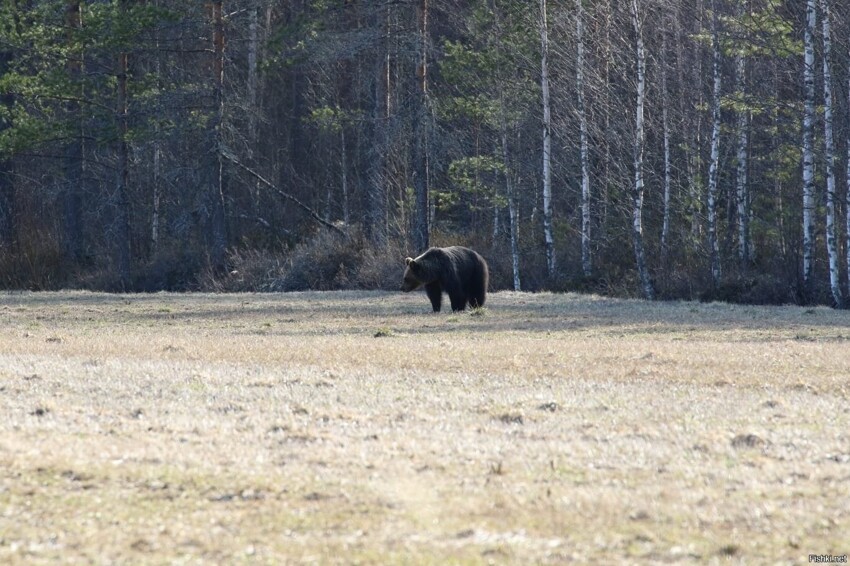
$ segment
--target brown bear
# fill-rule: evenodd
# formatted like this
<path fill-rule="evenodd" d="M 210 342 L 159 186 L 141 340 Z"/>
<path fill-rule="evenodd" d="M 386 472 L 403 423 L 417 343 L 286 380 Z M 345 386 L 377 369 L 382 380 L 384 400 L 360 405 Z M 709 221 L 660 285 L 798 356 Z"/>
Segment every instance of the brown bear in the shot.
<path fill-rule="evenodd" d="M 482 256 L 469 248 L 458 246 L 441 248 L 432 247 L 415 259 L 409 257 L 405 259 L 406 267 L 401 291 L 409 292 L 424 286 L 434 312 L 440 312 L 443 292 L 448 293 L 453 311 L 463 311 L 468 303 L 472 307 L 479 307 L 484 305 L 488 283 L 488 265 Z"/>

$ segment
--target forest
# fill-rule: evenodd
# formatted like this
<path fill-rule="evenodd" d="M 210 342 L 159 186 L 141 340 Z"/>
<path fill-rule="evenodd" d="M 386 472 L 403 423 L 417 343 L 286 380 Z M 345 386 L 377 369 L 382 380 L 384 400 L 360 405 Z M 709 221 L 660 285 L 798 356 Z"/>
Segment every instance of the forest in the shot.
<path fill-rule="evenodd" d="M 0 4 L 0 288 L 17 289 L 276 291 L 315 289 L 397 289 L 405 258 L 434 245 L 464 244 L 481 252 L 491 264 L 491 289 L 577 291 L 655 299 L 694 299 L 775 304 L 823 304 L 841 308 L 850 305 L 850 3 L 828 0 L 233 0 L 3 0 Z"/>

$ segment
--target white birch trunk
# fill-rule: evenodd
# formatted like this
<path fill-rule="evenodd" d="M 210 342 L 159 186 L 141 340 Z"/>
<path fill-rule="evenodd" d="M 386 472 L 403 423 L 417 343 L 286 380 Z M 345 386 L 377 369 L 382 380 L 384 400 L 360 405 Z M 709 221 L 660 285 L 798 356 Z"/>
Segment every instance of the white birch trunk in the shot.
<path fill-rule="evenodd" d="M 671 196 L 671 172 L 670 129 L 668 111 L 667 66 L 667 35 L 662 29 L 662 63 L 661 76 L 662 98 L 662 118 L 664 163 L 663 216 L 661 240 L 661 265 L 666 269 L 668 263 Z"/>
<path fill-rule="evenodd" d="M 737 156 L 736 189 L 738 232 L 738 254 L 742 272 L 746 272 L 751 256 L 750 231 L 750 201 L 748 183 L 748 136 L 749 114 L 747 108 L 741 108 L 737 114 L 737 135 L 738 139 Z M 735 62 L 735 79 L 738 92 L 739 104 L 744 105 L 744 98 L 746 90 L 746 60 L 743 51 L 739 50 L 736 55 Z M 747 4 L 743 1 L 739 7 L 739 16 L 745 14 Z"/>
<path fill-rule="evenodd" d="M 650 300 L 654 299 L 655 294 L 647 266 L 643 241 L 642 224 L 642 209 L 644 190 L 643 172 L 644 134 L 644 115 L 646 76 L 646 57 L 642 33 L 642 24 L 639 11 L 638 0 L 631 0 L 631 12 L 632 22 L 636 35 L 637 83 L 636 122 L 634 154 L 635 182 L 632 191 L 632 235 L 637 267 L 643 293 L 645 298 Z"/>
<path fill-rule="evenodd" d="M 846 256 L 845 261 L 848 274 L 847 292 L 850 297 L 850 131 L 847 132 L 847 161 L 845 175 L 846 194 L 845 207 L 845 250 Z M 850 73 L 848 73 L 848 102 L 850 105 Z"/>
<path fill-rule="evenodd" d="M 805 93 L 803 127 L 803 225 L 803 282 L 805 298 L 810 300 L 813 275 L 815 228 L 814 222 L 815 206 L 814 161 L 813 153 L 814 149 L 813 130 L 815 109 L 814 38 L 816 22 L 816 0 L 807 0 L 806 23 L 804 38 L 804 83 Z"/>
<path fill-rule="evenodd" d="M 252 158 L 257 147 L 259 115 L 258 100 L 258 78 L 259 26 L 259 8 L 256 7 L 249 12 L 248 62 L 248 80 L 247 84 L 248 106 L 249 151 Z M 253 187 L 251 188 L 252 206 L 255 215 L 260 215 L 260 184 L 258 180 L 254 180 Z"/>
<path fill-rule="evenodd" d="M 249 11 L 248 52 L 247 56 L 248 70 L 248 77 L 247 90 L 250 116 L 249 114 L 252 141 L 256 127 L 256 116 L 255 112 L 257 99 L 258 69 L 258 59 L 259 37 L 258 31 L 259 23 L 259 9 L 255 7 Z"/>
<path fill-rule="evenodd" d="M 719 249 L 717 203 L 718 193 L 718 172 L 719 168 L 721 113 L 720 109 L 721 87 L 720 60 L 721 56 L 718 32 L 718 19 L 716 9 L 716 3 L 712 0 L 712 20 L 711 29 L 713 60 L 712 133 L 707 197 L 708 237 L 712 283 L 715 288 L 720 284 L 721 272 Z"/>
<path fill-rule="evenodd" d="M 576 82 L 580 132 L 581 188 L 581 210 L 582 216 L 581 239 L 581 254 L 583 275 L 589 278 L 592 274 L 591 237 L 591 212 L 590 175 L 588 131 L 584 92 L 584 47 L 583 30 L 584 26 L 583 17 L 583 0 L 576 0 L 577 13 L 576 18 L 577 58 Z"/>
<path fill-rule="evenodd" d="M 836 189 L 835 166 L 835 148 L 833 126 L 833 88 L 830 65 L 831 45 L 831 21 L 828 0 L 821 0 L 823 42 L 824 46 L 823 59 L 825 149 L 827 190 L 826 231 L 826 238 L 829 266 L 831 292 L 835 306 L 840 308 L 843 303 L 840 285 L 839 262 L 839 253 L 836 229 Z"/>
<path fill-rule="evenodd" d="M 343 125 L 340 130 L 340 141 L 341 147 L 340 151 L 341 155 L 341 183 L 343 202 L 342 201 L 343 211 L 343 222 L 347 227 L 350 223 L 349 194 L 348 186 L 347 161 L 347 149 L 345 133 L 345 126 Z"/>
<path fill-rule="evenodd" d="M 607 8 L 603 10 L 602 23 L 604 34 L 601 47 L 602 65 L 602 80 L 603 90 L 601 94 L 604 131 L 607 133 L 611 131 L 612 85 L 611 79 L 612 45 L 611 36 L 612 28 L 613 10 L 611 5 L 602 3 Z M 597 240 L 604 241 L 608 232 L 609 206 L 611 200 L 609 196 L 609 189 L 612 183 L 611 166 L 612 161 L 611 156 L 612 141 L 607 134 L 599 139 L 602 146 L 602 169 L 601 178 L 597 185 L 597 189 L 600 194 L 598 199 L 599 207 L 597 215 Z"/>
<path fill-rule="evenodd" d="M 687 134 L 687 145 L 688 157 L 686 162 L 688 181 L 689 202 L 691 245 L 698 246 L 702 238 L 702 185 L 699 172 L 702 166 L 702 161 L 700 148 L 702 147 L 702 112 L 695 112 L 694 123 Z M 705 12 L 705 4 L 703 0 L 696 0 L 696 21 L 692 33 L 701 34 L 704 26 L 703 19 Z M 703 58 L 697 55 L 692 69 L 691 78 L 693 85 L 700 85 L 703 77 Z M 700 108 L 705 105 L 703 88 L 697 88 L 697 94 L 696 107 Z M 686 111 L 693 112 L 693 106 L 686 110 L 684 96 L 680 96 L 681 110 L 684 117 Z M 680 55 L 680 66 L 683 59 Z M 679 45 L 683 43 L 680 38 Z"/>
<path fill-rule="evenodd" d="M 160 236 L 160 194 L 161 172 L 161 149 L 158 140 L 154 142 L 153 161 L 153 194 L 151 226 L 151 255 L 155 255 L 159 248 Z"/>
<path fill-rule="evenodd" d="M 550 278 L 555 275 L 555 259 L 552 217 L 551 161 L 551 119 L 548 62 L 548 54 L 549 48 L 547 24 L 547 5 L 546 0 L 540 0 L 541 21 L 540 25 L 541 43 L 541 79 L 543 114 L 543 220 L 545 247 L 547 262 L 547 271 Z"/>

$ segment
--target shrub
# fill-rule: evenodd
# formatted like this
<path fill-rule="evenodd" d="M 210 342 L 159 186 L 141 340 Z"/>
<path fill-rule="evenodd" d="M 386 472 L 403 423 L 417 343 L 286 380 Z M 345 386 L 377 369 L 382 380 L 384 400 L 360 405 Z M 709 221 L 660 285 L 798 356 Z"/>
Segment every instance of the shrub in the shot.
<path fill-rule="evenodd" d="M 365 240 L 356 229 L 351 229 L 347 235 L 325 230 L 320 231 L 311 239 L 301 242 L 287 252 L 278 252 L 234 249 L 229 252 L 226 272 L 218 275 L 206 270 L 200 280 L 201 289 L 219 292 L 278 292 L 316 290 L 377 289 L 387 290 L 396 289 L 400 283 L 404 256 L 400 245 L 393 242 L 381 247 L 376 247 Z"/>
<path fill-rule="evenodd" d="M 133 273 L 132 288 L 137 291 L 148 292 L 163 291 L 186 291 L 198 288 L 203 266 L 200 255 L 192 250 L 179 250 L 172 248 L 165 248 L 162 252 L 158 253 L 145 265 Z"/>
<path fill-rule="evenodd" d="M 281 252 L 259 249 L 241 249 L 235 248 L 228 251 L 227 258 L 227 269 L 222 273 L 217 275 L 209 268 L 205 269 L 198 282 L 200 289 L 217 292 L 265 292 L 273 290 L 273 284 L 282 274 L 286 261 L 285 255 Z"/>
<path fill-rule="evenodd" d="M 763 305 L 773 305 L 792 304 L 797 302 L 794 289 L 779 278 L 768 275 L 761 275 L 747 279 L 724 280 L 716 289 L 707 291 L 700 296 L 702 302 L 717 301 L 732 303 Z"/>
<path fill-rule="evenodd" d="M 47 233 L 37 230 L 27 237 L 21 239 L 17 250 L 0 249 L 0 287 L 11 289 L 50 290 L 61 288 L 65 283 L 67 276 L 66 271 L 63 267 L 62 254 L 60 246 L 56 239 Z"/>
<path fill-rule="evenodd" d="M 271 281 L 270 290 L 281 291 L 331 290 L 349 287 L 362 253 L 362 244 L 358 238 L 349 238 L 330 231 L 322 231 L 310 240 L 297 244 L 288 256 L 280 276 Z"/>
<path fill-rule="evenodd" d="M 385 248 L 379 250 L 366 245 L 362 251 L 360 264 L 357 270 L 353 287 L 360 289 L 396 290 L 400 287 L 404 266 L 404 258 L 408 256 L 397 242 L 387 244 Z"/>

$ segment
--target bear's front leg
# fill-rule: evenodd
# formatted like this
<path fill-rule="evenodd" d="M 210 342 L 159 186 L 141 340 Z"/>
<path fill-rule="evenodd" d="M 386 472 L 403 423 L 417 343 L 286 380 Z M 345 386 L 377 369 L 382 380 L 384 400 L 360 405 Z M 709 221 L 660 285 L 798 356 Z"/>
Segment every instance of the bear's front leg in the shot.
<path fill-rule="evenodd" d="M 437 281 L 425 285 L 426 293 L 433 307 L 433 312 L 440 312 L 442 299 L 442 288 L 439 282 Z"/>

